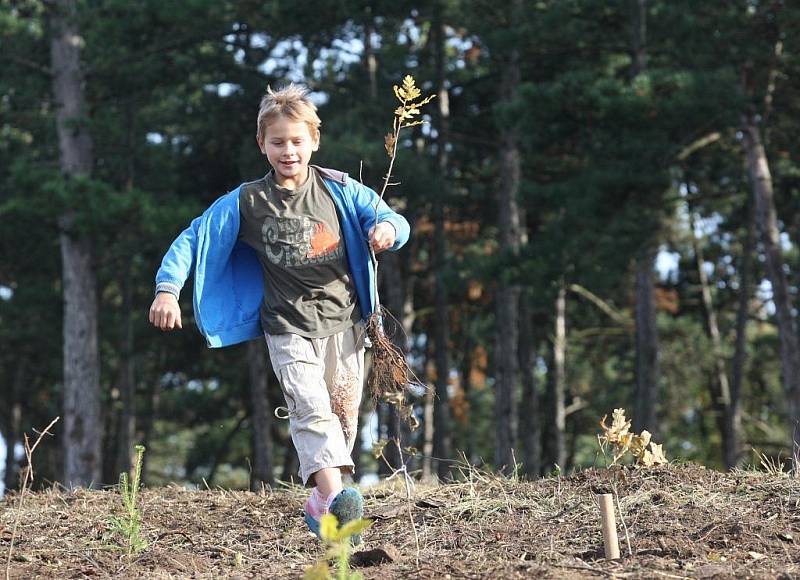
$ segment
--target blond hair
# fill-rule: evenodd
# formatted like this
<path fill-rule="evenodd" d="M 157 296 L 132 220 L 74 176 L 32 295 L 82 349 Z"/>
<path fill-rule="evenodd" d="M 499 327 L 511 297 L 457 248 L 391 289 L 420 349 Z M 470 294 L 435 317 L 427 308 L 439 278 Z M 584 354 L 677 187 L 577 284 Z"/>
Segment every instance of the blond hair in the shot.
<path fill-rule="evenodd" d="M 317 108 L 309 97 L 309 89 L 291 82 L 290 84 L 276 91 L 268 86 L 267 91 L 261 100 L 257 122 L 257 136 L 259 141 L 263 142 L 267 127 L 277 119 L 282 116 L 292 121 L 304 122 L 308 124 L 312 136 L 318 136 L 321 121 L 317 114 Z"/>

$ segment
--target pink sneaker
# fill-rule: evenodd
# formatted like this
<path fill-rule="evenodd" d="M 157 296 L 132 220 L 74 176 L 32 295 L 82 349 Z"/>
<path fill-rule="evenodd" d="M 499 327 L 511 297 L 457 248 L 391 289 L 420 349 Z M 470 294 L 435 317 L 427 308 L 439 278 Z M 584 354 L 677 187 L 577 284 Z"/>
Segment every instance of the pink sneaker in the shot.
<path fill-rule="evenodd" d="M 347 488 L 324 499 L 315 487 L 305 505 L 304 519 L 309 528 L 316 536 L 320 538 L 320 519 L 325 513 L 332 512 L 337 518 L 340 526 L 352 520 L 361 518 L 363 514 L 363 499 L 359 491 L 354 488 Z M 355 546 L 361 544 L 362 540 L 360 534 L 352 537 L 351 541 Z"/>
<path fill-rule="evenodd" d="M 330 507 L 338 492 L 336 493 L 332 493 L 329 497 L 325 498 L 321 495 L 317 487 L 314 487 L 310 496 L 305 504 L 305 514 L 317 521 L 317 529 L 319 524 L 318 523 L 322 516 L 330 511 Z"/>

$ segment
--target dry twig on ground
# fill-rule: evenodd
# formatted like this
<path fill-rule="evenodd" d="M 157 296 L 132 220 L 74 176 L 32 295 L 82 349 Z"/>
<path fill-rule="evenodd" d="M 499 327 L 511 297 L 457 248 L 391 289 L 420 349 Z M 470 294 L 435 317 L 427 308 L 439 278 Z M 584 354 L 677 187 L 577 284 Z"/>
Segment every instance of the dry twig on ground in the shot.
<path fill-rule="evenodd" d="M 61 417 L 56 417 L 43 431 L 39 432 L 38 438 L 32 446 L 30 446 L 27 434 L 24 434 L 24 445 L 27 463 L 21 475 L 21 487 L 17 507 L 17 513 L 14 522 L 9 545 L 7 556 L 5 571 L 6 580 L 10 580 L 10 565 L 20 516 L 22 512 L 22 507 L 29 484 L 34 478 L 32 460 L 33 453 L 41 441 L 45 434 L 49 434 L 49 431 Z M 6 451 L 13 454 L 13 449 Z"/>

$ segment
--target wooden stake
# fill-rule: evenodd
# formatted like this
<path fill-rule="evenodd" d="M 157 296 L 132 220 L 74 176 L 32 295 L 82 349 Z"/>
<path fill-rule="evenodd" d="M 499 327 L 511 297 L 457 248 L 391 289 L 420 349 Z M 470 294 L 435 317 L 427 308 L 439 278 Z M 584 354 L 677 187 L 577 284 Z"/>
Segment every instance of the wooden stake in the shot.
<path fill-rule="evenodd" d="M 603 536 L 606 559 L 617 559 L 620 557 L 619 544 L 616 526 L 613 498 L 613 494 L 598 494 L 597 497 L 601 515 Z"/>

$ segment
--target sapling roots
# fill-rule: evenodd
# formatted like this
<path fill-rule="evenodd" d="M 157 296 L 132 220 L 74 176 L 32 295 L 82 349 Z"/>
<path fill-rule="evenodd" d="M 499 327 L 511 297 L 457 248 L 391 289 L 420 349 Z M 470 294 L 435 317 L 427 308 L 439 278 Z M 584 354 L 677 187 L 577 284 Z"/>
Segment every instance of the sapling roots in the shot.
<path fill-rule="evenodd" d="M 367 325 L 367 334 L 372 344 L 373 356 L 373 374 L 371 388 L 374 398 L 381 398 L 392 397 L 399 393 L 403 393 L 409 382 L 410 371 L 403 352 L 384 332 L 385 321 L 391 318 L 386 308 L 381 307 L 380 313 L 376 312 L 369 317 Z"/>
<path fill-rule="evenodd" d="M 392 339 L 397 332 L 403 332 L 402 327 L 390 313 L 381 306 L 379 312 L 375 312 L 368 318 L 366 332 L 372 344 L 372 371 L 370 379 L 370 390 L 374 400 L 382 400 L 395 406 L 398 410 L 400 419 L 405 421 L 411 426 L 412 430 L 417 428 L 418 421 L 413 413 L 413 407 L 406 399 L 408 386 L 421 384 L 410 368 L 403 351 Z"/>

